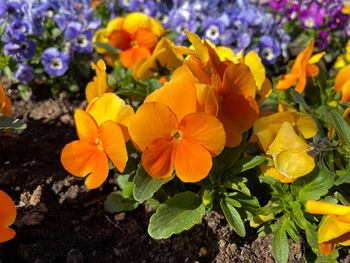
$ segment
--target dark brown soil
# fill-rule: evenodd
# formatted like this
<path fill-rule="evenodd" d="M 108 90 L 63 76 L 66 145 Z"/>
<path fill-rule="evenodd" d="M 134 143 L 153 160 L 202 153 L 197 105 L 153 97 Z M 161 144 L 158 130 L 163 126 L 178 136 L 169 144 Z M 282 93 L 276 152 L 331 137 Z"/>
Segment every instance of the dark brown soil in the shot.
<path fill-rule="evenodd" d="M 100 189 L 89 191 L 83 186 L 83 181 L 68 174 L 60 165 L 60 153 L 65 144 L 76 139 L 76 135 L 72 115 L 75 109 L 84 106 L 83 97 L 79 96 L 72 97 L 62 93 L 59 97 L 28 103 L 20 101 L 15 91 L 7 90 L 12 93 L 14 116 L 26 122 L 29 127 L 23 131 L 3 131 L 0 137 L 0 188 L 6 192 L 14 199 L 18 209 L 16 222 L 13 226 L 17 233 L 14 239 L 0 246 L 0 262 L 33 262 L 37 263 L 50 262 L 170 262 L 274 262 L 271 251 L 271 236 L 258 239 L 255 230 L 248 228 L 247 238 L 238 237 L 229 227 L 223 217 L 212 211 L 202 220 L 202 223 L 179 235 L 175 235 L 166 240 L 153 240 L 147 233 L 147 225 L 153 211 L 144 205 L 139 206 L 135 211 L 111 215 L 104 211 L 102 203 L 107 194 L 116 188 L 115 175 L 110 175 L 108 180 Z M 300 244 L 291 243 L 291 254 L 289 262 L 303 262 Z"/>

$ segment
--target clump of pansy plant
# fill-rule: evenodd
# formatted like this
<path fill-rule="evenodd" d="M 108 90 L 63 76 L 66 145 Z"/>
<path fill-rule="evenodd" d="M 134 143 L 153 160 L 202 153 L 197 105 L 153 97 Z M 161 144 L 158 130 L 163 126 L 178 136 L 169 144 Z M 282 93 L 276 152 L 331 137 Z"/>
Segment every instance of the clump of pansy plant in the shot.
<path fill-rule="evenodd" d="M 0 23 L 1 27 L 0 34 L 1 57 L 0 70 L 6 72 L 9 77 L 22 84 L 21 90 L 45 83 L 55 93 L 62 86 L 69 88 L 76 87 L 85 83 L 81 79 L 86 81 L 89 74 L 89 63 L 93 49 L 92 40 L 94 33 L 101 25 L 99 6 L 103 1 L 65 1 L 61 0 L 55 1 L 35 1 L 13 0 L 13 1 L 0 1 Z M 66 75 L 57 82 L 57 76 Z M 106 3 L 107 7 L 107 11 L 110 5 Z M 68 73 L 69 68 L 73 69 Z"/>
<path fill-rule="evenodd" d="M 347 39 L 350 35 L 350 10 L 349 5 L 346 1 L 340 0 L 327 0 L 323 1 L 307 0 L 298 1 L 294 0 L 289 1 L 285 0 L 280 1 L 274 0 L 270 0 L 269 4 L 274 13 L 277 20 L 285 21 L 288 34 L 303 41 L 306 37 L 315 37 L 315 45 L 318 49 L 322 50 L 326 48 L 335 49 L 335 50 L 339 49 L 339 43 L 344 44 Z M 335 58 L 333 54 L 329 54 L 329 61 Z"/>
<path fill-rule="evenodd" d="M 347 75 L 349 66 L 344 66 L 337 76 L 329 76 L 322 63 L 327 52 L 317 52 L 314 38 L 307 39 L 294 59 L 289 60 L 286 75 L 271 76 L 262 63 L 267 59 L 279 60 L 272 55 L 278 51 L 278 41 L 269 35 L 261 36 L 258 42 L 265 55 L 259 57 L 259 50 L 235 50 L 211 39 L 215 32 L 210 32 L 202 38 L 187 30 L 183 31 L 188 44 L 176 45 L 169 39 L 165 29 L 154 19 L 139 12 L 114 18 L 94 35 L 94 47 L 105 59 L 90 64 L 97 74 L 86 86 L 87 109 L 75 111 L 75 120 L 79 139 L 68 144 L 62 149 L 61 160 L 64 168 L 74 176 L 86 178 L 85 185 L 90 189 L 103 187 L 111 173 L 117 174 L 118 190 L 109 194 L 104 203 L 105 210 L 110 213 L 134 210 L 144 201 L 156 209 L 149 222 L 148 232 L 155 239 L 167 238 L 190 228 L 201 221 L 207 211 L 215 210 L 226 218 L 233 231 L 242 237 L 246 235 L 246 221 L 261 235 L 273 234 L 272 253 L 277 262 L 287 263 L 289 255 L 289 237 L 295 242 L 302 242 L 305 254 L 321 261 L 334 260 L 339 256 L 337 244 L 348 246 L 347 206 L 331 205 L 340 210 L 331 212 L 322 208 L 316 209 L 317 201 L 348 204 L 344 196 L 348 193 L 345 183 L 350 183 L 348 176 L 350 137 L 348 98 L 350 87 Z M 208 19 L 205 26 L 213 30 L 221 26 Z M 311 213 L 328 215 L 323 224 L 320 216 L 312 216 Z M 108 75 L 106 64 L 114 68 Z M 345 226 L 340 232 L 337 226 Z"/>
<path fill-rule="evenodd" d="M 184 30 L 195 32 L 215 44 L 227 46 L 238 52 L 243 49 L 257 51 L 262 58 L 264 64 L 273 64 L 279 56 L 288 57 L 287 48 L 290 38 L 283 29 L 284 22 L 278 19 L 276 20 L 272 14 L 268 12 L 269 4 L 261 4 L 260 1 L 228 1 L 224 0 L 216 1 L 190 1 L 186 0 L 178 1 L 160 1 L 141 0 L 137 1 L 119 1 L 119 6 L 122 8 L 132 12 L 140 12 L 157 19 L 161 22 L 164 27 L 169 29 L 176 33 L 175 40 L 177 44 L 183 44 L 187 39 Z"/>

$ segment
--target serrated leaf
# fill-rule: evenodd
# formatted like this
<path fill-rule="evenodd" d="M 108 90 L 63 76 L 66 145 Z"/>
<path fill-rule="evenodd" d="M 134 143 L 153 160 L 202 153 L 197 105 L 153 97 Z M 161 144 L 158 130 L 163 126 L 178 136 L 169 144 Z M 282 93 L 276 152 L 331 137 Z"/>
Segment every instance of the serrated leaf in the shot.
<path fill-rule="evenodd" d="M 326 194 L 327 194 L 328 190 L 329 189 L 333 186 L 334 180 L 334 176 L 328 172 L 326 171 L 320 166 L 320 169 L 318 174 L 313 180 L 306 184 L 298 191 L 297 198 L 299 200 L 302 202 L 306 202 L 308 200 L 317 200 L 322 196 Z"/>
<path fill-rule="evenodd" d="M 93 45 L 94 45 L 101 48 L 105 49 L 105 50 L 110 52 L 116 55 L 119 55 L 120 54 L 120 50 L 116 48 L 115 48 L 108 43 L 94 42 L 93 41 Z"/>
<path fill-rule="evenodd" d="M 287 235 L 283 225 L 279 227 L 274 231 L 274 235 L 272 243 L 272 252 L 274 257 L 278 263 L 286 263 L 288 262 L 289 252 L 289 245 Z"/>
<path fill-rule="evenodd" d="M 234 166 L 233 171 L 234 174 L 238 174 L 250 169 L 251 169 L 264 162 L 265 160 L 266 159 L 262 156 L 249 156 L 237 161 L 237 162 Z"/>
<path fill-rule="evenodd" d="M 240 215 L 236 209 L 230 204 L 225 201 L 225 199 L 221 199 L 220 201 L 220 205 L 224 215 L 227 220 L 229 224 L 234 230 L 237 234 L 243 237 L 246 235 L 246 232 L 244 224 L 242 219 Z"/>
<path fill-rule="evenodd" d="M 27 125 L 19 120 L 17 119 L 10 118 L 5 116 L 0 116 L 0 130 L 5 129 L 26 129 Z"/>
<path fill-rule="evenodd" d="M 135 200 L 139 201 L 143 201 L 148 199 L 152 197 L 155 192 L 159 190 L 162 185 L 168 182 L 174 178 L 174 176 L 172 176 L 166 179 L 156 179 L 149 176 L 142 166 L 140 166 L 137 171 L 133 181 L 135 185 L 133 192 L 133 193 Z"/>
<path fill-rule="evenodd" d="M 139 203 L 129 199 L 124 198 L 122 192 L 118 191 L 119 192 L 113 192 L 108 195 L 106 200 L 104 202 L 104 208 L 107 212 L 112 213 L 117 213 L 123 211 L 131 211 L 137 208 L 139 204 Z"/>
<path fill-rule="evenodd" d="M 157 239 L 168 238 L 173 234 L 177 234 L 185 230 L 189 229 L 196 224 L 200 222 L 206 211 L 204 206 L 201 201 L 201 198 L 196 194 L 192 192 L 188 191 L 177 194 L 173 197 L 167 200 L 165 204 L 160 205 L 155 214 L 153 214 L 151 218 L 149 223 L 148 232 L 152 238 Z"/>
<path fill-rule="evenodd" d="M 333 109 L 330 111 L 330 115 L 334 123 L 335 127 L 339 132 L 342 136 L 348 146 L 350 146 L 350 127 L 348 124 L 338 112 Z"/>

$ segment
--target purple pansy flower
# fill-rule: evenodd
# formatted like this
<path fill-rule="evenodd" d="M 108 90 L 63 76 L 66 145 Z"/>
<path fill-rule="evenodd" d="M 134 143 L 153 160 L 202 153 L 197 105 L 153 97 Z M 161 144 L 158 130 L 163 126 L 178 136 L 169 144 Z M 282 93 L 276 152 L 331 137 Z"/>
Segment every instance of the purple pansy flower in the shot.
<path fill-rule="evenodd" d="M 6 44 L 5 45 L 3 49 L 4 49 L 4 54 L 7 56 L 11 56 L 17 61 L 23 61 L 24 59 L 28 59 L 32 57 L 35 53 L 36 46 L 35 42 L 31 40 L 26 38 L 23 33 L 23 35 L 20 35 L 19 39 L 13 39 Z"/>
<path fill-rule="evenodd" d="M 315 40 L 316 46 L 319 49 L 323 49 L 329 44 L 328 33 L 327 31 L 323 30 L 322 31 L 321 30 Z"/>
<path fill-rule="evenodd" d="M 323 18 L 326 12 L 326 8 L 324 7 L 320 7 L 319 9 L 319 5 L 315 2 L 313 2 L 308 9 L 306 9 L 300 12 L 299 17 L 302 27 L 306 29 L 311 28 L 316 28 L 322 26 L 323 22 Z"/>
<path fill-rule="evenodd" d="M 82 24 L 78 22 L 73 22 L 69 23 L 66 29 L 65 34 L 66 39 L 70 40 L 72 44 L 72 50 L 74 50 L 80 52 L 92 52 L 93 48 L 91 43 L 93 36 L 93 32 L 89 30 L 84 30 L 84 28 Z"/>
<path fill-rule="evenodd" d="M 55 48 L 53 47 L 51 48 L 46 49 L 42 55 L 41 60 L 42 64 L 45 66 L 45 70 L 48 74 L 52 75 L 59 76 L 63 75 L 66 71 L 68 69 L 69 57 L 67 54 L 61 53 Z"/>
<path fill-rule="evenodd" d="M 27 84 L 34 78 L 33 71 L 34 71 L 33 67 L 30 66 L 25 64 L 20 64 L 15 74 L 15 79 L 21 82 L 22 83 Z"/>
<path fill-rule="evenodd" d="M 262 57 L 263 63 L 267 64 L 271 64 L 275 62 L 277 56 L 278 57 L 281 53 L 280 46 L 278 40 L 270 36 L 266 35 L 263 36 L 259 38 L 258 44 L 260 56 Z"/>
<path fill-rule="evenodd" d="M 217 18 L 219 19 L 214 19 L 210 17 L 208 17 L 203 21 L 204 37 L 209 40 L 214 44 L 216 45 L 219 41 L 219 39 L 220 35 L 224 32 L 225 28 L 225 26 L 229 23 L 225 23 L 225 20 L 223 19 Z"/>
<path fill-rule="evenodd" d="M 287 0 L 271 0 L 269 3 L 272 9 L 276 10 L 276 11 L 280 9 L 284 9 L 285 8 L 287 4 Z"/>

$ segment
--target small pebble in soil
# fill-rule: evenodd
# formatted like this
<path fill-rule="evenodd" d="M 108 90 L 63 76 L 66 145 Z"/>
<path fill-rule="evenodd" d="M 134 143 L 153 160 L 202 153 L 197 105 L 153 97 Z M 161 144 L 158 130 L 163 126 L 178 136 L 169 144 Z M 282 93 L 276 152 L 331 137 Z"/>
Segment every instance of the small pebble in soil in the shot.
<path fill-rule="evenodd" d="M 117 221 L 123 221 L 125 219 L 126 215 L 124 212 L 120 212 L 122 213 L 119 213 L 114 216 L 114 220 Z"/>
<path fill-rule="evenodd" d="M 199 255 L 200 257 L 208 255 L 207 254 L 207 249 L 205 247 L 201 247 L 199 253 Z"/>
<path fill-rule="evenodd" d="M 84 258 L 82 252 L 78 249 L 72 249 L 68 252 L 67 259 L 67 263 L 76 263 L 83 262 L 84 260 Z"/>

